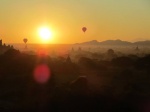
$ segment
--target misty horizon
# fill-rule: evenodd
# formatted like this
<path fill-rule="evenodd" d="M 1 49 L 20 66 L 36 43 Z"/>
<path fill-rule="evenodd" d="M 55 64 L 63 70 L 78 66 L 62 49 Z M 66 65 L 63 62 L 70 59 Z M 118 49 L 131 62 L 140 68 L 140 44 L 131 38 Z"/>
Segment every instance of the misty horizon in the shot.
<path fill-rule="evenodd" d="M 75 44 L 81 44 L 87 42 L 100 42 L 113 41 L 120 41 L 133 43 L 140 42 L 149 42 L 150 40 L 150 39 L 148 40 L 149 39 L 144 40 L 130 41 L 118 39 L 111 39 L 100 41 L 93 39 L 94 40 L 85 41 L 77 43 L 78 42 L 70 43 L 34 43 L 28 42 L 28 44 L 42 44 L 40 45 L 44 44 L 48 45 L 49 44 L 53 44 L 51 45 L 55 44 L 53 45 L 57 44 L 55 45 L 60 44 L 66 44 L 70 45 Z M 6 44 L 25 44 L 23 42 L 17 43 L 13 43 L 9 42 L 11 43 L 7 43 L 3 42 Z"/>

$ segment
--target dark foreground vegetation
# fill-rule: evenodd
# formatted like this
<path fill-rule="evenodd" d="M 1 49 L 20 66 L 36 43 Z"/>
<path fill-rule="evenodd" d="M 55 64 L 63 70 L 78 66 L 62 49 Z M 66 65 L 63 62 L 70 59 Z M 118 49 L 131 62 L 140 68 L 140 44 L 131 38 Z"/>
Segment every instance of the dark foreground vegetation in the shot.
<path fill-rule="evenodd" d="M 10 112 L 14 111 L 27 112 L 29 111 L 34 112 L 150 112 L 150 55 L 146 55 L 142 57 L 139 57 L 135 55 L 122 56 L 120 57 L 115 56 L 110 60 L 97 60 L 85 57 L 81 57 L 75 62 L 71 61 L 70 57 L 67 58 L 59 57 L 56 59 L 43 55 L 31 55 L 20 53 L 18 50 L 11 49 L 1 56 L 0 54 L 0 112 Z M 49 68 L 51 72 L 50 78 L 47 82 L 42 84 L 37 82 L 36 81 L 33 76 L 33 72 L 35 68 L 38 64 L 46 64 Z"/>

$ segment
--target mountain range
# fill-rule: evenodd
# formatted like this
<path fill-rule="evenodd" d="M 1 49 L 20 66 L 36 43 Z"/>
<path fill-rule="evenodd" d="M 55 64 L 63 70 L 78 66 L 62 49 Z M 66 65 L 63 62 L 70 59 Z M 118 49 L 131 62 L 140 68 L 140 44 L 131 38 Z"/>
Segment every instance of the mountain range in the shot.
<path fill-rule="evenodd" d="M 74 45 L 112 45 L 110 46 L 114 45 L 112 46 L 116 45 L 114 46 L 119 46 L 122 45 L 120 46 L 124 45 L 122 46 L 134 45 L 139 46 L 137 45 L 144 46 L 149 46 L 150 44 L 150 40 L 142 41 L 133 42 L 123 41 L 118 39 L 116 40 L 108 40 L 100 42 L 96 40 L 89 41 L 81 43 L 77 43 Z"/>

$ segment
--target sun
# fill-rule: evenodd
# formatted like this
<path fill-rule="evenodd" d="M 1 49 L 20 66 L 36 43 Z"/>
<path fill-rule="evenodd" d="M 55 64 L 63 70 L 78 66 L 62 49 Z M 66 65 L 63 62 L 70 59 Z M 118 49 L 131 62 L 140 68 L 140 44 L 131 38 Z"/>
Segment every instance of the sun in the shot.
<path fill-rule="evenodd" d="M 39 28 L 39 36 L 41 37 L 42 41 L 47 41 L 52 37 L 52 33 L 50 29 L 47 27 L 43 27 Z"/>

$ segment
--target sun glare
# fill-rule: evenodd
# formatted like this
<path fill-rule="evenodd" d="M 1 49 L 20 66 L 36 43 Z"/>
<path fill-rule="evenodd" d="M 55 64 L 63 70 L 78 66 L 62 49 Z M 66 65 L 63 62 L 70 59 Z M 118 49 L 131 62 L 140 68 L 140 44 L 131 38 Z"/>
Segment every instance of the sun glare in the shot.
<path fill-rule="evenodd" d="M 52 37 L 52 33 L 50 29 L 46 27 L 43 27 L 39 29 L 39 36 L 41 37 L 42 41 L 47 41 Z"/>

